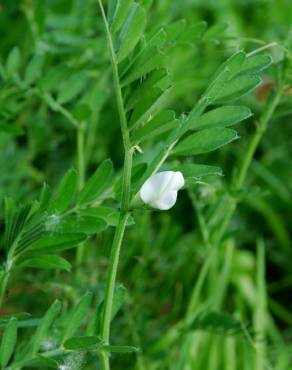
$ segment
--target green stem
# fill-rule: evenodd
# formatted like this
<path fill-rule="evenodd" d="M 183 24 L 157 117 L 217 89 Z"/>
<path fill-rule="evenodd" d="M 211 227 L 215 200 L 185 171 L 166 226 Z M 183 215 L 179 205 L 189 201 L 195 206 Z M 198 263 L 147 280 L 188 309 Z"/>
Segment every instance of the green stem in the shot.
<path fill-rule="evenodd" d="M 0 309 L 1 309 L 4 299 L 7 286 L 9 280 L 10 274 L 9 272 L 5 271 L 2 276 L 1 278 L 0 285 Z"/>
<path fill-rule="evenodd" d="M 85 168 L 84 147 L 84 127 L 83 123 L 80 123 L 77 128 L 77 158 L 78 178 L 78 188 L 79 192 L 83 187 L 85 182 Z"/>
<path fill-rule="evenodd" d="M 121 207 L 120 218 L 115 233 L 111 250 L 106 286 L 103 317 L 101 328 L 101 339 L 107 343 L 109 343 L 110 335 L 110 328 L 112 313 L 113 300 L 120 253 L 122 243 L 129 214 L 131 179 L 133 153 L 133 149 L 131 145 L 128 128 L 119 76 L 115 51 L 114 50 L 111 34 L 101 0 L 99 0 L 99 3 L 104 24 L 110 53 L 110 57 L 113 74 L 116 101 L 120 122 L 123 143 L 124 151 L 124 156 L 123 179 L 122 186 Z M 101 362 L 103 370 L 109 370 L 110 368 L 109 357 L 107 352 L 101 352 Z"/>
<path fill-rule="evenodd" d="M 84 152 L 85 154 L 84 147 L 84 125 L 81 121 L 78 125 L 76 133 L 77 147 L 77 158 L 78 180 L 78 190 L 81 191 L 81 190 L 84 186 L 85 180 L 85 161 Z M 84 257 L 85 247 L 85 245 L 86 244 L 82 243 L 78 246 L 76 256 L 76 265 L 79 266 L 81 265 Z"/>

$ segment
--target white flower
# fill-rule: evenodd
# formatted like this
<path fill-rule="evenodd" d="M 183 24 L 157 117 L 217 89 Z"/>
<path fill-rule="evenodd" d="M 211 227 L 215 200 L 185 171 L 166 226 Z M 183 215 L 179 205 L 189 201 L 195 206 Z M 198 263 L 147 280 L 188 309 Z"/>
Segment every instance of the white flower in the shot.
<path fill-rule="evenodd" d="M 163 171 L 165 172 L 160 172 L 148 178 L 141 188 L 140 192 L 140 196 L 143 202 L 149 205 L 154 208 L 162 210 L 167 210 L 173 207 L 175 203 L 177 198 L 177 194 L 178 190 L 184 186 L 184 178 L 181 172 L 177 171 Z"/>

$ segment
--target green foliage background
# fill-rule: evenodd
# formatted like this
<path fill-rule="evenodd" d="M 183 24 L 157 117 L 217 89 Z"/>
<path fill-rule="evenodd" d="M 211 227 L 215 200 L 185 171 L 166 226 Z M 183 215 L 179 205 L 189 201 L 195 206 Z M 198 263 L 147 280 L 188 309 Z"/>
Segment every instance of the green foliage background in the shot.
<path fill-rule="evenodd" d="M 127 289 L 125 300 L 112 325 L 112 344 L 139 347 L 138 353 L 112 353 L 112 369 L 164 370 L 235 370 L 292 369 L 291 315 L 292 253 L 291 242 L 292 216 L 292 182 L 291 25 L 292 13 L 290 0 L 224 0 L 220 1 L 170 0 L 140 0 L 147 11 L 147 29 L 156 28 L 184 18 L 189 26 L 205 20 L 212 31 L 205 38 L 172 45 L 164 56 L 172 87 L 165 103 L 179 115 L 190 111 L 208 86 L 219 65 L 237 51 L 244 49 L 248 53 L 262 48 L 271 55 L 274 63 L 262 73 L 263 83 L 256 91 L 241 98 L 240 103 L 251 108 L 253 115 L 238 126 L 239 140 L 215 152 L 199 156 L 196 162 L 221 167 L 224 176 L 209 176 L 193 179 L 187 189 L 180 192 L 176 206 L 169 212 L 133 211 L 134 225 L 128 228 L 122 251 L 118 279 Z M 1 245 L 4 245 L 4 197 L 12 197 L 18 205 L 38 199 L 44 182 L 56 193 L 61 179 L 70 167 L 78 168 L 76 122 L 84 122 L 85 142 L 85 174 L 86 180 L 107 157 L 113 161 L 116 177 L 120 174 L 123 162 L 123 150 L 108 52 L 102 20 L 97 0 L 1 0 L 0 5 L 0 201 L 0 217 Z M 73 265 L 70 271 L 23 268 L 16 269 L 11 279 L 0 315 L 28 312 L 31 316 L 23 318 L 18 334 L 18 356 L 54 299 L 62 300 L 63 308 L 55 326 L 40 342 L 41 351 L 55 349 L 55 340 L 72 319 L 72 308 L 89 289 L 94 296 L 77 334 L 84 335 L 88 321 L 103 298 L 108 259 L 113 235 L 113 226 L 85 241 L 83 261 L 79 262 L 74 249 L 60 253 Z M 270 98 L 278 89 L 279 64 L 284 71 L 281 100 L 268 123 L 268 128 L 258 146 L 243 188 L 234 190 L 232 184 L 258 125 L 269 106 Z M 99 367 L 97 357 L 74 351 L 68 355 L 57 357 L 59 365 L 68 365 L 70 369 L 94 369 Z M 234 200 L 238 206 L 218 248 L 210 254 L 209 235 L 225 215 Z M 195 294 L 195 317 L 191 327 L 182 325 Z M 209 267 L 201 287 L 198 280 L 204 266 Z M 4 267 L 5 251 L 1 248 L 1 261 Z M 224 312 L 230 316 L 216 316 L 214 312 Z M 3 318 L 1 326 L 6 327 L 7 322 Z M 178 23 L 173 28 L 181 32 Z M 179 169 L 179 161 L 173 164 Z M 120 294 L 125 294 L 120 285 Z"/>

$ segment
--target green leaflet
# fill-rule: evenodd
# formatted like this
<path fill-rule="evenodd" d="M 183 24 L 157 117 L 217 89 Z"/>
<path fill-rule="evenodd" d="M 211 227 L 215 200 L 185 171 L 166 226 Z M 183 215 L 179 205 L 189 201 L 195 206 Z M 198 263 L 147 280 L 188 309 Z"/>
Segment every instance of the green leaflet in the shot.
<path fill-rule="evenodd" d="M 59 314 L 61 309 L 61 302 L 57 300 L 49 307 L 49 308 L 45 314 L 37 328 L 35 333 L 32 338 L 29 347 L 29 353 L 33 353 L 34 354 L 38 352 L 42 343 L 43 340 L 47 337 L 49 329 L 50 329 L 53 323 Z"/>
<path fill-rule="evenodd" d="M 9 320 L 9 321 L 5 330 L 4 335 L 3 333 L 0 349 L 0 363 L 2 368 L 4 368 L 8 363 L 13 353 L 17 340 L 17 319 L 13 317 Z"/>
<path fill-rule="evenodd" d="M 261 79 L 259 76 L 249 75 L 242 75 L 233 79 L 227 83 L 222 88 L 220 92 L 216 96 L 213 102 L 228 101 L 233 101 L 252 91 L 261 83 Z"/>
<path fill-rule="evenodd" d="M 142 43 L 141 49 L 133 59 L 121 73 L 121 82 L 122 86 L 129 84 L 144 75 L 155 69 L 155 70 L 159 68 L 164 65 L 165 61 L 164 53 L 160 49 L 165 42 L 166 38 L 166 34 L 164 29 L 159 29 L 150 39 L 146 39 L 144 43 Z"/>
<path fill-rule="evenodd" d="M 228 314 L 221 312 L 211 311 L 207 311 L 200 314 L 196 316 L 190 325 L 188 329 L 192 331 L 195 330 L 203 330 L 215 332 L 219 334 L 235 334 L 241 330 L 241 323 L 232 316 Z"/>
<path fill-rule="evenodd" d="M 215 166 L 206 165 L 200 164 L 179 164 L 181 165 L 175 167 L 174 169 L 178 171 L 181 171 L 185 179 L 197 179 L 206 176 L 213 175 L 220 176 L 222 175 L 222 171 L 219 167 Z"/>
<path fill-rule="evenodd" d="M 62 219 L 58 228 L 58 232 L 71 233 L 75 232 L 89 234 L 95 234 L 100 232 L 106 229 L 108 225 L 103 219 L 96 217 L 92 217 L 89 215 L 82 214 L 78 212 L 77 214 L 72 216 L 68 216 Z"/>
<path fill-rule="evenodd" d="M 119 219 L 120 214 L 118 209 L 117 208 L 107 207 L 99 207 L 97 208 L 87 208 L 79 211 L 79 214 L 83 216 L 87 216 L 94 219 L 100 220 L 104 220 L 107 225 L 110 226 L 117 226 Z M 135 222 L 134 221 L 131 215 L 128 220 L 127 225 L 131 225 Z"/>
<path fill-rule="evenodd" d="M 68 350 L 79 351 L 86 351 L 95 350 L 101 347 L 103 344 L 99 337 L 93 336 L 80 336 L 78 337 L 73 337 L 66 340 L 64 344 L 64 348 Z"/>
<path fill-rule="evenodd" d="M 136 104 L 146 96 L 150 89 L 154 88 L 158 85 L 163 81 L 167 79 L 168 75 L 167 71 L 164 69 L 158 69 L 156 70 L 151 72 L 143 82 L 138 84 L 134 87 L 133 91 L 127 100 L 125 106 L 127 111 L 128 111 L 134 108 Z"/>
<path fill-rule="evenodd" d="M 78 206 L 82 206 L 95 201 L 105 192 L 110 185 L 112 179 L 113 173 L 113 165 L 111 160 L 107 159 L 99 166 L 95 172 L 89 179 L 86 183 L 84 187 L 81 191 L 77 199 Z"/>
<path fill-rule="evenodd" d="M 88 312 L 92 298 L 92 293 L 88 292 L 82 297 L 75 307 L 72 308 L 71 312 L 67 318 L 67 323 L 64 328 L 61 341 L 63 343 L 68 339 L 74 335 L 84 320 Z"/>
<path fill-rule="evenodd" d="M 104 351 L 114 353 L 122 353 L 120 354 L 127 353 L 134 353 L 139 351 L 139 348 L 132 346 L 128 346 L 110 345 L 105 345 L 100 348 Z"/>
<path fill-rule="evenodd" d="M 137 130 L 133 132 L 132 139 L 133 141 L 138 143 L 142 141 L 156 136 L 169 131 L 169 130 L 174 129 L 177 125 L 178 121 L 175 117 L 175 112 L 166 110 L 161 112 L 143 126 Z"/>
<path fill-rule="evenodd" d="M 38 80 L 41 76 L 44 63 L 44 57 L 39 55 L 37 55 L 33 57 L 28 64 L 25 71 L 25 77 L 24 79 L 25 83 L 29 84 L 34 82 Z"/>
<path fill-rule="evenodd" d="M 221 106 L 223 107 L 216 108 L 204 114 L 198 118 L 194 119 L 190 124 L 190 130 L 199 130 L 207 128 L 216 127 L 225 127 L 233 125 L 239 122 L 248 118 L 252 115 L 250 109 L 244 106 Z"/>
<path fill-rule="evenodd" d="M 115 48 L 117 55 L 117 59 L 119 63 L 128 56 L 128 55 L 134 48 L 139 41 L 142 34 L 146 25 L 146 16 L 145 11 L 138 3 L 134 3 L 131 8 L 125 21 L 120 31 L 115 43 Z"/>
<path fill-rule="evenodd" d="M 160 88 L 155 87 L 150 90 L 137 104 L 134 110 L 130 120 L 129 125 L 130 129 L 133 129 L 145 124 L 148 120 L 163 108 L 166 100 L 171 90 L 171 87 L 165 90 L 161 90 Z"/>
<path fill-rule="evenodd" d="M 8 77 L 12 77 L 13 75 L 17 73 L 20 66 L 21 57 L 19 48 L 18 47 L 14 47 L 10 52 L 8 55 L 6 62 L 6 72 L 8 76 Z"/>
<path fill-rule="evenodd" d="M 18 264 L 16 264 L 20 267 L 40 268 L 41 269 L 58 269 L 68 271 L 72 270 L 71 269 L 71 264 L 65 259 L 59 256 L 53 255 L 45 255 L 43 256 L 39 256 L 29 257 L 24 259 Z"/>
<path fill-rule="evenodd" d="M 51 210 L 55 212 L 62 212 L 66 210 L 69 206 L 74 196 L 77 189 L 77 184 L 78 178 L 77 173 L 74 169 L 70 169 L 65 175 L 62 180 L 59 187 L 58 191 L 50 207 Z"/>
<path fill-rule="evenodd" d="M 228 143 L 238 138 L 236 131 L 226 128 L 213 128 L 211 129 L 206 129 L 193 134 L 182 140 L 174 149 L 173 154 L 178 155 L 196 155 L 206 153 L 214 150 L 219 148 Z"/>
<path fill-rule="evenodd" d="M 65 104 L 71 101 L 75 98 L 81 93 L 85 86 L 87 82 L 87 80 L 85 76 L 81 73 L 76 72 L 66 80 L 66 81 L 63 82 L 57 98 L 57 102 L 60 104 Z"/>
<path fill-rule="evenodd" d="M 110 26 L 110 30 L 112 34 L 114 34 L 120 29 L 126 18 L 133 4 L 133 0 L 115 0 L 109 2 L 108 11 L 108 21 Z"/>
<path fill-rule="evenodd" d="M 59 234 L 55 233 L 57 234 L 49 235 L 45 236 L 39 240 L 29 246 L 28 250 L 32 251 L 36 251 L 44 253 L 50 253 L 63 250 L 72 248 L 87 238 L 87 235 L 83 233 L 71 233 Z"/>

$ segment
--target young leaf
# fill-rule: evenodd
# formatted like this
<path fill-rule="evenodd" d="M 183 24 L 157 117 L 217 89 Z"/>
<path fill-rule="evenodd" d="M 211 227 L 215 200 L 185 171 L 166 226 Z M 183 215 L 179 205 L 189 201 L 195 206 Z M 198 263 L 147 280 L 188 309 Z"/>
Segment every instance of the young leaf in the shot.
<path fill-rule="evenodd" d="M 228 143 L 238 138 L 236 131 L 226 128 L 214 128 L 210 129 L 206 129 L 193 134 L 182 140 L 174 149 L 173 154 L 178 155 L 196 155 L 206 153 L 215 150 Z"/>
<path fill-rule="evenodd" d="M 119 63 L 128 56 L 128 55 L 134 48 L 140 39 L 145 27 L 146 23 L 146 15 L 144 10 L 138 3 L 134 3 L 131 8 L 125 21 L 121 29 L 116 42 L 115 47 L 117 54 L 117 59 Z"/>
<path fill-rule="evenodd" d="M 192 121 L 189 126 L 190 130 L 199 130 L 214 127 L 220 127 L 218 126 L 228 127 L 248 118 L 252 115 L 250 109 L 244 106 L 223 106 L 212 110 L 193 120 Z"/>
<path fill-rule="evenodd" d="M 45 255 L 43 256 L 36 256 L 27 258 L 21 261 L 18 265 L 20 267 L 40 268 L 41 269 L 57 269 L 64 270 L 69 272 L 71 269 L 71 265 L 68 261 L 63 258 L 59 256 L 51 255 Z"/>
<path fill-rule="evenodd" d="M 13 353 L 17 340 L 17 319 L 13 317 L 9 320 L 9 321 L 2 338 L 0 349 L 0 360 L 1 368 L 5 368 L 5 367 L 8 363 Z"/>
<path fill-rule="evenodd" d="M 84 295 L 73 309 L 68 317 L 66 326 L 63 333 L 61 342 L 63 343 L 68 339 L 74 335 L 84 320 L 88 312 L 92 298 L 92 293 L 89 292 Z"/>
<path fill-rule="evenodd" d="M 63 250 L 72 248 L 87 238 L 87 235 L 82 233 L 69 233 L 67 234 L 60 234 L 48 235 L 42 238 L 29 246 L 28 250 L 36 252 L 49 253 Z"/>
<path fill-rule="evenodd" d="M 53 211 L 60 212 L 64 212 L 69 206 L 75 194 L 77 187 L 77 173 L 74 169 L 70 169 L 65 175 L 62 180 L 58 190 L 57 194 L 50 207 Z"/>
<path fill-rule="evenodd" d="M 82 206 L 95 201 L 103 194 L 110 184 L 112 178 L 113 172 L 113 165 L 111 160 L 107 159 L 102 163 L 91 177 L 86 183 L 84 187 L 81 191 L 78 197 L 77 201 L 78 205 Z"/>
<path fill-rule="evenodd" d="M 36 331 L 31 340 L 29 353 L 30 352 L 32 354 L 36 354 L 39 350 L 40 347 L 42 343 L 46 338 L 49 330 L 56 318 L 59 314 L 61 309 L 61 304 L 57 299 L 50 307 L 42 319 Z"/>
<path fill-rule="evenodd" d="M 68 350 L 79 351 L 88 351 L 95 350 L 102 346 L 104 342 L 99 338 L 95 336 L 80 336 L 78 337 L 73 337 L 65 341 L 64 346 L 64 348 Z"/>

